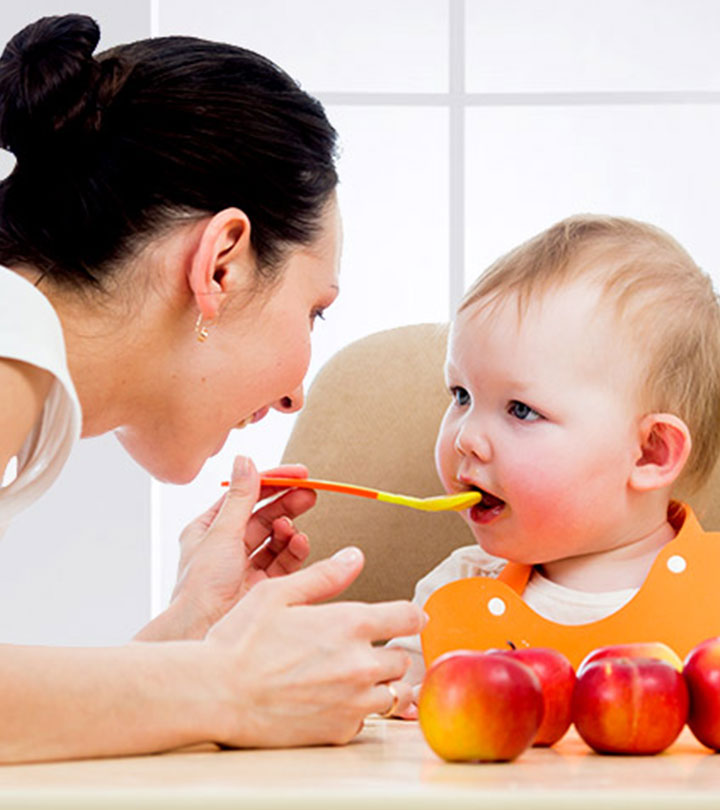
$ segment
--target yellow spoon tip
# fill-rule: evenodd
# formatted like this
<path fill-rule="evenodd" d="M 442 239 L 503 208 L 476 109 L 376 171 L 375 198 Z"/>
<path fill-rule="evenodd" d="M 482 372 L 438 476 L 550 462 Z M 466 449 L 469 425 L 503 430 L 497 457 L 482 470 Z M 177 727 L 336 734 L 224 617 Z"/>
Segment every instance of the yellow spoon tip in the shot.
<path fill-rule="evenodd" d="M 433 512 L 450 510 L 455 511 L 460 511 L 470 507 L 480 502 L 482 498 L 481 493 L 476 491 L 469 491 L 452 495 L 448 495 L 420 498 L 383 492 L 378 493 L 378 500 L 405 506 L 420 510 Z"/>

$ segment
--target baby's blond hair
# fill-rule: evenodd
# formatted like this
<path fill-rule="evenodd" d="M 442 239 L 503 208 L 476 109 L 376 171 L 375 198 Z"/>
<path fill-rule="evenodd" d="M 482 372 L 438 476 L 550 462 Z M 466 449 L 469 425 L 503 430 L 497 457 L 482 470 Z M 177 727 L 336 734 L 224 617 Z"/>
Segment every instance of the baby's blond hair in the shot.
<path fill-rule="evenodd" d="M 515 295 L 521 317 L 531 301 L 553 289 L 582 280 L 597 284 L 600 302 L 613 306 L 622 335 L 634 343 L 644 369 L 644 379 L 639 381 L 640 399 L 649 411 L 673 413 L 686 423 L 692 436 L 692 451 L 681 478 L 688 489 L 698 488 L 708 479 L 720 452 L 720 307 L 710 279 L 675 240 L 659 228 L 627 218 L 579 214 L 563 220 L 500 258 L 469 288 L 459 307 L 460 312 L 480 303 L 490 306 Z"/>

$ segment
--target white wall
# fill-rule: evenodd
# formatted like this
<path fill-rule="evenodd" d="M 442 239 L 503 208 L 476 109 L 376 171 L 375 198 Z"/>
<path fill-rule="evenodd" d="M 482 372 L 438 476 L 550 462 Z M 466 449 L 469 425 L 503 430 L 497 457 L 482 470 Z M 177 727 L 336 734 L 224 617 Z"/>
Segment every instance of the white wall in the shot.
<path fill-rule="evenodd" d="M 646 219 L 669 229 L 720 282 L 720 250 L 714 237 L 720 169 L 716 153 L 720 132 L 720 56 L 715 41 L 720 25 L 720 2 L 705 0 L 457 0 L 202 0 L 136 0 L 122 3 L 74 3 L 99 18 L 107 42 L 152 34 L 190 34 L 234 42 L 271 56 L 323 101 L 341 139 L 340 194 L 346 233 L 340 298 L 317 328 L 310 376 L 331 353 L 359 336 L 394 325 L 447 318 L 465 285 L 499 254 L 563 216 L 579 211 L 607 212 Z M 67 487 L 82 494 L 67 516 L 57 501 L 35 520 L 77 544 L 46 610 L 50 639 L 75 639 L 67 627 L 75 623 L 89 641 L 115 637 L 148 609 L 149 523 L 153 523 L 155 609 L 166 599 L 174 578 L 176 538 L 181 526 L 215 499 L 235 452 L 251 453 L 262 467 L 276 462 L 294 420 L 278 415 L 235 435 L 190 486 L 151 486 L 137 469 L 117 465 L 119 451 L 109 442 L 98 447 L 106 474 L 119 476 L 102 494 L 129 525 L 121 533 L 133 541 L 128 549 L 107 537 L 107 522 L 100 513 L 94 523 L 84 516 L 88 534 L 81 541 L 74 530 L 87 481 L 98 473 L 93 463 L 79 458 Z M 40 586 L 28 561 L 17 567 L 20 539 L 11 538 L 17 551 L 0 542 L 0 568 L 15 585 L 0 594 L 0 614 L 12 617 L 0 630 L 0 639 L 12 625 L 35 639 L 42 622 L 29 619 L 29 606 L 43 601 L 50 574 Z M 27 2 L 20 11 L 5 12 L 0 27 L 5 35 L 39 14 L 67 10 L 59 3 Z M 35 524 L 21 544 L 38 566 L 55 546 Z M 109 558 L 127 585 L 103 594 Z M 124 510 L 126 497 L 138 506 Z"/>

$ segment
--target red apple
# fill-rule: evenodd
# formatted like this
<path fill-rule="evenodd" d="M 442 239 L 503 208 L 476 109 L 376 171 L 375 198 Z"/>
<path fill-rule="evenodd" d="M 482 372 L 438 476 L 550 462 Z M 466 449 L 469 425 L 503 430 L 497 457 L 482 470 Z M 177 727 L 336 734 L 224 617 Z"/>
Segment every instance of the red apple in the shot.
<path fill-rule="evenodd" d="M 572 697 L 576 678 L 574 669 L 565 655 L 555 649 L 539 647 L 531 647 L 509 650 L 502 653 L 520 661 L 531 668 L 540 681 L 543 693 L 544 709 L 542 721 L 533 743 L 536 746 L 551 746 L 562 738 L 571 724 L 572 716 Z"/>
<path fill-rule="evenodd" d="M 587 744 L 600 753 L 654 754 L 664 750 L 676 739 L 686 722 L 688 711 L 688 692 L 682 674 L 667 662 L 652 658 L 604 658 L 591 663 L 578 675 L 572 703 L 573 720 L 579 734 Z"/>
<path fill-rule="evenodd" d="M 683 666 L 682 660 L 672 648 L 661 642 L 636 642 L 602 647 L 592 650 L 583 660 L 578 669 L 578 677 L 590 663 L 605 658 L 653 658 L 665 661 L 675 668 L 678 672 L 682 672 Z"/>
<path fill-rule="evenodd" d="M 702 744 L 712 749 L 720 750 L 720 638 L 715 637 L 707 640 L 694 647 L 686 657 L 683 672 L 689 693 L 690 703 L 688 725 L 695 736 Z"/>
<path fill-rule="evenodd" d="M 418 717 L 425 739 L 436 754 L 449 761 L 502 761 L 514 759 L 531 744 L 541 723 L 543 708 L 542 688 L 537 677 L 529 667 L 507 656 L 473 651 L 456 651 L 440 656 L 428 669 L 421 688 L 418 703 Z"/>

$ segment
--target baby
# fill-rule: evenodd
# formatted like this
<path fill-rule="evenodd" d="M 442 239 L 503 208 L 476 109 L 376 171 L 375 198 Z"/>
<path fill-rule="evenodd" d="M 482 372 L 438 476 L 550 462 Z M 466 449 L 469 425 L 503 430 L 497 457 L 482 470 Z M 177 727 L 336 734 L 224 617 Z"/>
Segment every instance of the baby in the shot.
<path fill-rule="evenodd" d="M 710 280 L 672 238 L 655 227 L 627 219 L 580 215 L 561 222 L 502 257 L 477 280 L 464 297 L 450 333 L 445 374 L 452 401 L 441 424 L 436 446 L 436 465 L 447 492 L 480 489 L 483 501 L 463 514 L 478 544 L 458 549 L 416 585 L 415 601 L 423 605 L 433 591 L 451 581 L 472 576 L 497 576 L 508 560 L 534 566 L 522 598 L 538 614 L 565 625 L 591 622 L 617 611 L 638 591 L 659 551 L 678 531 L 668 517 L 672 489 L 681 481 L 687 491 L 706 482 L 720 450 L 720 308 Z M 414 662 L 407 677 L 419 684 L 424 672 L 419 637 L 392 641 L 410 652 Z"/>

